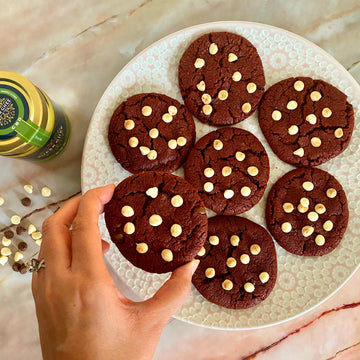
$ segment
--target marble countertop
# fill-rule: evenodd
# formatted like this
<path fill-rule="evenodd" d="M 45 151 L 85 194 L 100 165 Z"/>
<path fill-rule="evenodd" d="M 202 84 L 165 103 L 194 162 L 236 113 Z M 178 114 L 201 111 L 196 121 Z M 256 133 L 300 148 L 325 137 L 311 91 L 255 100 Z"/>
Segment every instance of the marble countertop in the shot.
<path fill-rule="evenodd" d="M 63 107 L 70 119 L 72 127 L 70 142 L 61 156 L 47 163 L 33 164 L 23 161 L 0 158 L 2 177 L 0 192 L 6 202 L 0 209 L 1 232 L 9 225 L 9 217 L 13 212 L 23 216 L 24 224 L 33 223 L 40 229 L 42 221 L 67 199 L 81 192 L 80 175 L 82 150 L 87 128 L 93 112 L 102 94 L 112 79 L 130 59 L 155 41 L 171 33 L 192 25 L 221 20 L 252 21 L 277 26 L 300 35 L 318 45 L 334 57 L 359 81 L 360 77 L 360 48 L 359 44 L 360 24 L 360 5 L 358 0 L 305 1 L 223 0 L 183 1 L 167 0 L 109 0 L 105 1 L 79 0 L 68 2 L 37 0 L 30 2 L 19 0 L 4 5 L 0 14 L 2 54 L 0 58 L 0 69 L 22 73 Z M 255 359 L 298 360 L 319 359 L 354 360 L 360 358 L 360 270 L 358 269 L 348 282 L 333 296 L 305 315 L 278 325 L 260 329 L 235 331 L 213 330 L 172 319 L 165 328 L 155 355 L 156 360 L 188 359 L 209 360 Z M 30 286 L 31 276 L 13 272 L 9 265 L 0 268 L 0 317 L 3 323 L 0 329 L 1 359 L 41 359 L 36 319 Z M 31 183 L 34 187 L 31 208 L 25 208 L 20 201 L 26 194 L 22 187 Z M 38 192 L 46 184 L 54 192 L 50 198 L 43 198 Z M 28 257 L 39 249 L 29 239 Z M 19 238 L 28 239 L 27 234 L 21 234 Z"/>

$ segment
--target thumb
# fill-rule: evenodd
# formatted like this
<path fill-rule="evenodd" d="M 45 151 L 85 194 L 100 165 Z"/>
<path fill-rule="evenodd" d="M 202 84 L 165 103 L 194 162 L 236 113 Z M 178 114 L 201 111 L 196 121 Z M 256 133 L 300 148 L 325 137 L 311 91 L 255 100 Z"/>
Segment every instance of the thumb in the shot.
<path fill-rule="evenodd" d="M 147 300 L 144 304 L 149 312 L 153 314 L 157 314 L 158 319 L 163 320 L 165 324 L 171 316 L 178 310 L 189 296 L 191 287 L 191 279 L 200 261 L 193 259 L 192 261 L 174 270 L 170 278 L 157 292 L 151 299 Z"/>

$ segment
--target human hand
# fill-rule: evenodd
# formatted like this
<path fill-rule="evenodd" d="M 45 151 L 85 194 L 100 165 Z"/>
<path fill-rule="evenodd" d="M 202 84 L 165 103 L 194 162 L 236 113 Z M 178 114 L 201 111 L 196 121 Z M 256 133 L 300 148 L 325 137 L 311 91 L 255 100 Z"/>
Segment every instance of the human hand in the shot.
<path fill-rule="evenodd" d="M 184 302 L 189 295 L 192 275 L 199 263 L 196 259 L 174 271 L 171 277 L 151 299 L 143 302 L 132 302 L 119 292 L 107 270 L 102 255 L 102 244 L 98 224 L 98 217 L 103 211 L 104 205 L 111 200 L 114 189 L 113 184 L 88 191 L 85 195 L 70 200 L 43 223 L 43 240 L 38 259 L 45 259 L 46 268 L 33 274 L 32 287 L 39 327 L 41 346 L 44 360 L 55 360 L 59 359 L 74 360 L 85 359 L 89 360 L 134 359 L 139 360 L 152 359 L 163 328 L 168 320 Z"/>

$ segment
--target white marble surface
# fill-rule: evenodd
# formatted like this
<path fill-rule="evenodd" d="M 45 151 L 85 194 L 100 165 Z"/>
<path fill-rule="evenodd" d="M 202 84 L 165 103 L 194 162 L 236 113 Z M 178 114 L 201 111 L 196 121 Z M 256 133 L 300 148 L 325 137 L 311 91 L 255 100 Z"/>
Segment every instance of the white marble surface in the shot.
<path fill-rule="evenodd" d="M 56 1 L 35 0 L 30 2 L 19 0 L 1 4 L 0 21 L 2 52 L 0 59 L 0 69 L 21 72 L 65 108 L 72 124 L 72 133 L 69 145 L 63 154 L 52 162 L 36 165 L 16 160 L 0 159 L 2 178 L 0 193 L 7 202 L 0 210 L 0 229 L 9 225 L 9 211 L 25 215 L 32 210 L 56 203 L 80 191 L 80 168 L 83 142 L 93 110 L 110 81 L 133 56 L 163 36 L 191 25 L 220 20 L 255 21 L 277 26 L 296 33 L 316 43 L 358 77 L 360 72 L 354 64 L 360 60 L 360 4 L 358 0 L 307 1 L 221 0 L 194 1 L 156 0 L 116 0 L 98 1 L 92 0 Z M 360 358 L 360 270 L 350 280 L 337 294 L 306 315 L 280 325 L 257 330 L 239 331 L 225 331 L 203 328 L 172 319 L 164 331 L 155 356 L 157 360 L 170 359 L 277 359 L 341 359 L 354 360 Z M 41 359 L 34 308 L 30 290 L 30 276 L 14 273 L 8 265 L 0 269 L 0 316 L 2 323 L 0 329 L 1 359 Z M 22 207 L 19 201 L 24 193 L 22 186 L 26 183 L 32 183 L 37 190 L 32 197 L 32 209 Z M 57 206 L 54 205 L 26 218 L 40 228 L 42 220 Z M 53 189 L 53 196 L 45 200 L 37 193 L 44 183 Z M 32 243 L 28 255 L 37 249 Z"/>

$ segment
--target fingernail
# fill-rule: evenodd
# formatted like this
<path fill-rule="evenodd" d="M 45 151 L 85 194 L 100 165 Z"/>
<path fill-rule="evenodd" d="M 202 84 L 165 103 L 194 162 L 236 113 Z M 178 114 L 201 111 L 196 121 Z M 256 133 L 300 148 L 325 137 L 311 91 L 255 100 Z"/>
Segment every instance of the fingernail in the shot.
<path fill-rule="evenodd" d="M 191 267 L 192 275 L 194 274 L 200 262 L 200 260 L 198 259 L 193 259 L 190 264 L 191 264 Z"/>

